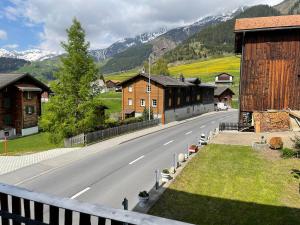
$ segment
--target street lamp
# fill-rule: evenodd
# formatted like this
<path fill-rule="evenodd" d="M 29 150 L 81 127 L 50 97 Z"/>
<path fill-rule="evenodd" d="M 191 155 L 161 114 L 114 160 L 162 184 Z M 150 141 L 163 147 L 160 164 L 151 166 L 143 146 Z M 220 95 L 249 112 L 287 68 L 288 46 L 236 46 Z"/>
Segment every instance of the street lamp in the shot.
<path fill-rule="evenodd" d="M 147 87 L 148 95 L 148 99 L 149 103 L 148 108 L 148 118 L 150 122 L 151 118 L 151 112 L 150 114 L 151 110 L 151 57 L 154 56 L 155 56 L 155 52 L 152 52 L 149 56 L 148 60 L 149 62 L 148 61 L 149 66 L 148 79 L 148 89 Z M 160 49 L 160 51 L 163 51 L 167 48 L 163 47 L 165 48 Z M 154 60 L 153 64 L 155 62 Z"/>

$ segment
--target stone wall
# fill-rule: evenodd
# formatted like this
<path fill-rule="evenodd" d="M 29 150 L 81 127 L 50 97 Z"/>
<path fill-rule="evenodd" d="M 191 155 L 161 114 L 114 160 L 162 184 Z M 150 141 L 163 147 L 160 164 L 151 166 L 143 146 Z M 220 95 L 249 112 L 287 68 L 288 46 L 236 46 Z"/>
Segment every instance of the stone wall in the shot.
<path fill-rule="evenodd" d="M 213 103 L 211 104 L 201 104 L 190 106 L 179 108 L 168 110 L 165 111 L 165 123 L 167 123 L 171 122 L 185 119 L 205 113 L 214 111 L 214 105 Z"/>
<path fill-rule="evenodd" d="M 272 111 L 264 112 L 254 112 L 253 115 L 253 119 L 255 130 L 257 133 L 264 132 L 272 132 L 285 131 L 289 131 L 290 129 L 290 120 L 289 113 L 285 111 Z"/>

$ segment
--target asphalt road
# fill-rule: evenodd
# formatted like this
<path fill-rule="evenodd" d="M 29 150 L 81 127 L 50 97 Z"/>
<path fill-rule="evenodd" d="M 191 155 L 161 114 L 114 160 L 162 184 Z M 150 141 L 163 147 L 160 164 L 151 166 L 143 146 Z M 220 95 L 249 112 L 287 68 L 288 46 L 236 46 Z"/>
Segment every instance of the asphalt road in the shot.
<path fill-rule="evenodd" d="M 129 201 L 129 209 L 132 209 L 138 201 L 137 195 L 141 191 L 145 190 L 149 191 L 155 184 L 155 169 L 170 168 L 173 163 L 174 153 L 186 153 L 188 144 L 196 143 L 201 133 L 207 134 L 218 126 L 220 122 L 237 122 L 238 112 L 220 112 L 215 114 L 206 115 L 191 121 L 135 139 L 89 156 L 66 165 L 45 174 L 21 183 L 20 186 L 34 191 L 48 193 L 53 195 L 71 198 L 86 202 L 103 204 L 117 208 L 122 208 L 121 203 L 125 196 Z M 92 146 L 92 148 L 100 147 L 101 142 Z M 13 177 L 14 173 L 9 175 Z"/>

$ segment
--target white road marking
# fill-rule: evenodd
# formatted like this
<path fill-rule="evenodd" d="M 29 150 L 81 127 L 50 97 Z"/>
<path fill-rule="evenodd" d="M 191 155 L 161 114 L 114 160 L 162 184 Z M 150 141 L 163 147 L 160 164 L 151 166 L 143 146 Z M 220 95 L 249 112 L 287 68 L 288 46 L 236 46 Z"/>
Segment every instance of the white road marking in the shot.
<path fill-rule="evenodd" d="M 70 198 L 73 199 L 74 199 L 78 197 L 89 190 L 90 190 L 90 187 L 88 187 L 83 190 L 79 192 Z"/>
<path fill-rule="evenodd" d="M 200 127 L 201 129 L 206 127 L 206 125 L 203 125 Z"/>
<path fill-rule="evenodd" d="M 168 142 L 163 145 L 165 146 L 173 142 L 175 140 L 172 140 Z"/>
<path fill-rule="evenodd" d="M 136 159 L 129 163 L 129 165 L 131 165 L 143 158 L 146 157 L 144 155 Z"/>
<path fill-rule="evenodd" d="M 190 131 L 185 134 L 186 135 L 188 135 L 192 133 L 194 131 Z"/>

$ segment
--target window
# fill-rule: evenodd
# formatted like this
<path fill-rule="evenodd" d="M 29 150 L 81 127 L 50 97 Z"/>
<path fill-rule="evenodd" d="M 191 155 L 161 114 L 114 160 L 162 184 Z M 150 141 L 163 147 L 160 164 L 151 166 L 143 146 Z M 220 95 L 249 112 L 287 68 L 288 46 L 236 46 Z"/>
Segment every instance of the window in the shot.
<path fill-rule="evenodd" d="M 169 98 L 169 107 L 173 106 L 172 105 L 172 98 Z"/>
<path fill-rule="evenodd" d="M 178 97 L 177 100 L 177 105 L 180 105 L 180 97 Z"/>
<path fill-rule="evenodd" d="M 25 106 L 25 110 L 26 114 L 31 115 L 35 112 L 35 110 L 34 106 Z"/>
<path fill-rule="evenodd" d="M 128 101 L 128 105 L 131 106 L 132 106 L 133 103 L 131 98 L 129 98 Z"/>
<path fill-rule="evenodd" d="M 140 106 L 145 107 L 145 99 L 141 99 L 140 102 Z"/>
<path fill-rule="evenodd" d="M 128 92 L 132 92 L 133 91 L 133 87 L 131 86 L 128 87 Z"/>
<path fill-rule="evenodd" d="M 25 92 L 26 98 L 28 100 L 32 99 L 32 93 L 28 91 L 29 92 Z"/>
<path fill-rule="evenodd" d="M 200 101 L 200 94 L 198 94 L 197 97 L 197 101 Z"/>
<path fill-rule="evenodd" d="M 152 99 L 152 107 L 157 107 L 157 100 L 156 99 Z"/>
<path fill-rule="evenodd" d="M 11 106 L 11 102 L 10 98 L 6 98 L 8 97 L 4 98 L 4 107 L 5 109 L 9 109 Z"/>
<path fill-rule="evenodd" d="M 187 104 L 190 100 L 190 96 L 187 96 L 186 99 Z"/>
<path fill-rule="evenodd" d="M 11 115 L 5 115 L 4 117 L 4 121 L 3 121 L 5 126 L 9 126 L 12 125 L 12 119 Z"/>
<path fill-rule="evenodd" d="M 146 91 L 147 93 L 151 92 L 151 85 L 147 85 L 147 90 Z"/>

